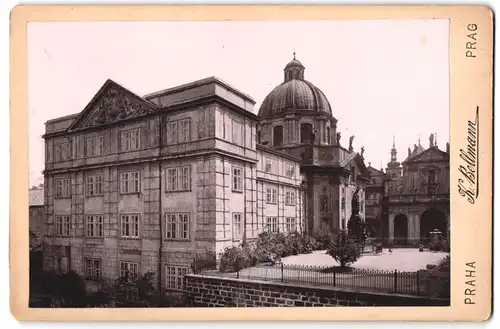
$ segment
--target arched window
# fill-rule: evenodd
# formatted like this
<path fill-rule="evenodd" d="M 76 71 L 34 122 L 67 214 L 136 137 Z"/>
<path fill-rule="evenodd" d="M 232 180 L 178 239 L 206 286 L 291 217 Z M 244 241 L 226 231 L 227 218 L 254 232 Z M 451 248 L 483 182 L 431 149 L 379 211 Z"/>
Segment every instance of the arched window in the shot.
<path fill-rule="evenodd" d="M 302 144 L 307 144 L 312 143 L 312 131 L 313 129 L 312 124 L 308 123 L 302 123 L 300 126 L 300 139 Z"/>
<path fill-rule="evenodd" d="M 279 125 L 280 126 L 275 126 L 273 129 L 273 145 L 276 146 L 281 146 L 283 143 L 283 126 Z"/>
<path fill-rule="evenodd" d="M 330 144 L 330 127 L 326 127 L 326 137 L 325 135 L 326 139 L 325 142 L 328 144 Z"/>
<path fill-rule="evenodd" d="M 393 173 L 392 175 L 392 179 L 396 179 L 397 176 L 396 173 Z"/>

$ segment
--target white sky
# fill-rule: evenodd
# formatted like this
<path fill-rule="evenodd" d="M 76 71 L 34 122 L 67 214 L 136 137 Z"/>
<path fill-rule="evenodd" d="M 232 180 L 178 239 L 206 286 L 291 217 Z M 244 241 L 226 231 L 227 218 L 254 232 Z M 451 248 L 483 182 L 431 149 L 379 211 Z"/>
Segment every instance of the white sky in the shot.
<path fill-rule="evenodd" d="M 108 77 L 141 96 L 145 94 L 210 76 L 218 77 L 256 100 L 255 114 L 266 95 L 283 80 L 283 67 L 291 60 L 294 48 L 298 58 L 306 68 L 304 77 L 321 89 L 329 99 L 338 129 L 342 134 L 343 145 L 347 146 L 349 136 L 355 135 L 353 146 L 357 152 L 364 145 L 366 162 L 377 168 L 389 161 L 393 134 L 395 135 L 399 161 L 403 161 L 407 154 L 407 148 L 417 143 L 419 135 L 424 148 L 429 146 L 429 134 L 436 132 L 439 146 L 442 150 L 449 139 L 449 77 L 448 20 L 418 20 L 251 22 L 114 22 L 28 23 L 30 185 L 43 181 L 44 153 L 43 141 L 44 123 L 49 119 L 81 111 Z"/>

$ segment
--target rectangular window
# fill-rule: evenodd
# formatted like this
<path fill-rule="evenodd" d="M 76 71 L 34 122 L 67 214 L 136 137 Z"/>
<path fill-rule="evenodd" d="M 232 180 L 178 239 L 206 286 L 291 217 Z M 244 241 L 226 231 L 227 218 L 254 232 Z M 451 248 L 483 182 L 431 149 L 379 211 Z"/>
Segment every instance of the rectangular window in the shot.
<path fill-rule="evenodd" d="M 276 174 L 276 170 L 275 172 L 276 166 L 276 161 L 272 159 L 268 158 L 266 158 L 265 161 L 265 167 L 264 169 L 266 173 L 272 173 Z"/>
<path fill-rule="evenodd" d="M 70 159 L 70 143 L 68 142 L 59 142 L 54 144 L 54 161 L 57 162 L 66 161 Z"/>
<path fill-rule="evenodd" d="M 278 226 L 278 222 L 277 217 L 267 217 L 266 220 L 266 231 L 272 233 L 278 233 L 279 231 Z"/>
<path fill-rule="evenodd" d="M 97 280 L 101 279 L 102 275 L 101 259 L 86 259 L 85 262 L 85 272 L 86 276 L 88 279 Z"/>
<path fill-rule="evenodd" d="M 233 174 L 232 187 L 233 191 L 242 191 L 243 189 L 242 184 L 243 176 L 243 172 L 242 168 L 238 167 L 233 167 L 232 170 Z"/>
<path fill-rule="evenodd" d="M 122 237 L 131 238 L 138 238 L 139 236 L 139 215 L 137 214 L 128 214 L 126 215 L 121 215 L 121 235 Z"/>
<path fill-rule="evenodd" d="M 185 143 L 190 141 L 190 118 L 185 118 L 187 119 L 183 119 L 167 123 L 167 144 Z"/>
<path fill-rule="evenodd" d="M 91 196 L 102 195 L 103 193 L 103 175 L 96 175 L 92 176 L 86 176 L 85 193 L 86 196 Z"/>
<path fill-rule="evenodd" d="M 171 122 L 167 124 L 167 144 L 177 144 L 178 140 L 177 138 L 178 136 L 178 122 Z"/>
<path fill-rule="evenodd" d="M 98 136 L 95 136 L 86 138 L 86 152 L 88 157 L 101 156 L 104 152 L 104 139 L 102 135 Z"/>
<path fill-rule="evenodd" d="M 130 262 L 120 262 L 120 276 L 127 279 L 132 282 L 136 281 L 139 277 L 139 265 L 138 263 Z"/>
<path fill-rule="evenodd" d="M 56 234 L 60 236 L 69 236 L 70 234 L 70 227 L 71 229 L 70 222 L 70 216 L 56 216 L 55 219 L 56 230 Z"/>
<path fill-rule="evenodd" d="M 241 213 L 233 213 L 233 239 L 235 240 L 239 240 L 242 238 L 243 230 L 242 216 Z"/>
<path fill-rule="evenodd" d="M 188 268 L 186 267 L 174 266 L 167 266 L 165 267 L 166 277 L 166 285 L 167 289 L 179 290 L 183 290 L 184 288 L 184 276 L 188 274 L 189 272 Z"/>
<path fill-rule="evenodd" d="M 140 193 L 140 186 L 139 182 L 140 174 L 137 170 L 136 172 L 129 172 L 121 173 L 120 176 L 120 190 L 121 194 L 138 193 Z"/>
<path fill-rule="evenodd" d="M 296 166 L 292 165 L 287 164 L 286 167 L 285 174 L 287 177 L 294 178 L 295 174 L 295 167 Z"/>
<path fill-rule="evenodd" d="M 190 227 L 189 218 L 189 213 L 166 213 L 166 239 L 181 240 L 189 240 L 189 231 Z"/>
<path fill-rule="evenodd" d="M 295 205 L 295 192 L 290 191 L 286 191 L 285 198 L 285 204 L 288 205 Z"/>
<path fill-rule="evenodd" d="M 189 142 L 190 140 L 190 119 L 183 119 L 178 122 L 178 143 L 182 143 Z"/>
<path fill-rule="evenodd" d="M 182 166 L 184 167 L 167 168 L 166 175 L 166 191 L 187 191 L 191 190 L 190 166 Z"/>
<path fill-rule="evenodd" d="M 277 203 L 277 190 L 276 188 L 272 188 L 268 187 L 266 193 L 266 202 L 269 203 Z"/>
<path fill-rule="evenodd" d="M 69 197 L 70 195 L 70 180 L 67 178 L 63 179 L 56 179 L 55 182 L 56 189 L 55 193 L 55 197 L 58 198 L 62 198 Z"/>
<path fill-rule="evenodd" d="M 132 129 L 126 130 L 121 132 L 121 151 L 126 152 L 124 151 L 129 151 L 136 150 L 140 149 L 140 139 L 141 129 L 139 128 L 134 128 L 136 129 Z"/>
<path fill-rule="evenodd" d="M 91 237 L 102 237 L 103 235 L 103 216 L 101 215 L 90 215 L 86 216 L 86 236 Z"/>
<path fill-rule="evenodd" d="M 290 233 L 291 232 L 295 232 L 296 230 L 296 225 L 295 218 L 289 217 L 287 217 L 286 220 L 286 231 Z"/>

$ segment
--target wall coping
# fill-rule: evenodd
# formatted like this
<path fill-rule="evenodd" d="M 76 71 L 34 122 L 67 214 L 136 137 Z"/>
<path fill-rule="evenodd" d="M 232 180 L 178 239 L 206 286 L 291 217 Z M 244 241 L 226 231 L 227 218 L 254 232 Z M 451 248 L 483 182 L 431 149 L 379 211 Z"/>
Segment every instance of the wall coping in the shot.
<path fill-rule="evenodd" d="M 376 292 L 358 290 L 338 287 L 330 287 L 305 284 L 287 283 L 272 281 L 267 281 L 251 279 L 234 278 L 221 276 L 216 276 L 196 274 L 186 274 L 186 277 L 190 277 L 204 279 L 202 278 L 208 279 L 224 281 L 235 283 L 241 283 L 258 284 L 272 286 L 307 289 L 311 289 L 335 292 L 342 292 L 370 296 L 398 297 L 417 300 L 422 299 L 429 299 L 437 301 L 447 301 L 447 299 L 429 296 L 420 296 L 396 293 Z"/>

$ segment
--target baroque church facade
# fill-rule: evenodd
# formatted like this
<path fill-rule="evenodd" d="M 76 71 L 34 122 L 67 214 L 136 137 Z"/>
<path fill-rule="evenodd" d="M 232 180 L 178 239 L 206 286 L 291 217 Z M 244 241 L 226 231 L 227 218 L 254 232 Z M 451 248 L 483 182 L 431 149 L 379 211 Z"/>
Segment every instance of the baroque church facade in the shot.
<path fill-rule="evenodd" d="M 182 276 L 188 272 L 196 255 L 208 252 L 218 254 L 226 247 L 256 238 L 261 232 L 310 232 L 327 229 L 334 233 L 347 227 L 352 197 L 359 199 L 360 216 L 364 217 L 364 196 L 369 174 L 361 155 L 354 151 L 351 137 L 347 148 L 341 144 L 341 137 L 328 100 L 322 91 L 304 78 L 305 67 L 295 58 L 284 68 L 284 81 L 271 91 L 262 103 L 257 115 L 252 111 L 256 101 L 214 76 L 140 97 L 109 79 L 81 112 L 47 121 L 45 135 L 44 205 L 44 269 L 66 272 L 72 269 L 90 281 L 113 280 L 128 272 L 137 275 L 154 272 L 160 289 L 173 290 L 182 289 Z"/>
<path fill-rule="evenodd" d="M 436 134 L 430 134 L 429 139 L 429 146 L 426 150 L 420 143 L 420 139 L 412 148 L 409 147 L 406 159 L 400 163 L 397 159 L 397 153 L 394 140 L 391 152 L 391 160 L 384 171 L 368 166 L 370 177 L 367 189 L 366 221 L 374 223 L 376 230 L 386 245 L 401 246 L 417 246 L 422 243 L 426 244 L 429 240 L 431 231 L 438 230 L 448 242 L 450 235 L 450 160 L 449 156 L 450 146 L 447 142 L 445 152 L 438 147 Z"/>

